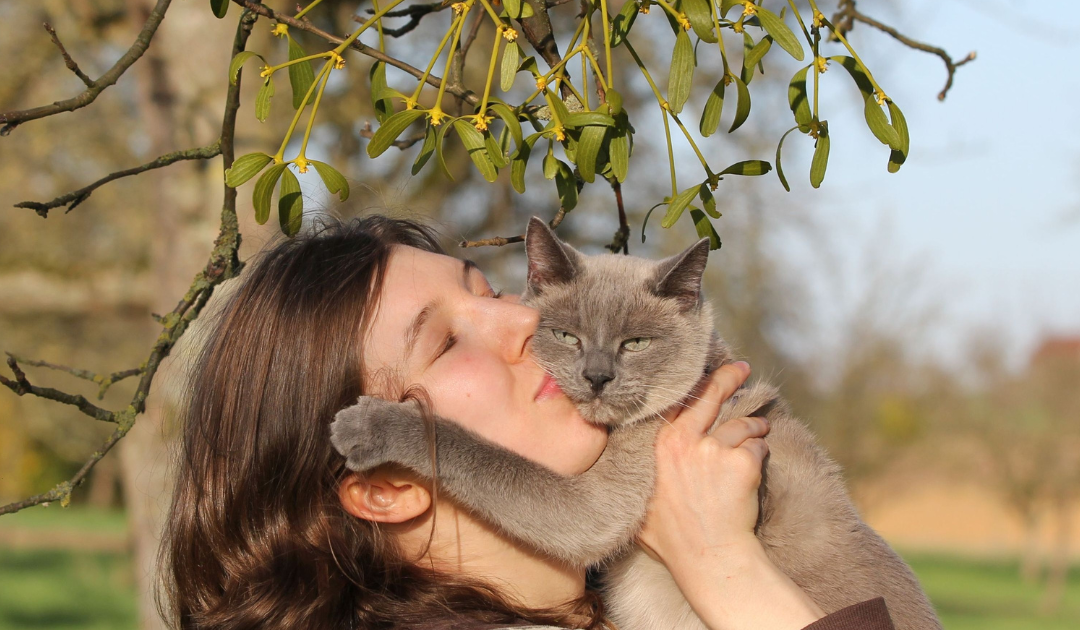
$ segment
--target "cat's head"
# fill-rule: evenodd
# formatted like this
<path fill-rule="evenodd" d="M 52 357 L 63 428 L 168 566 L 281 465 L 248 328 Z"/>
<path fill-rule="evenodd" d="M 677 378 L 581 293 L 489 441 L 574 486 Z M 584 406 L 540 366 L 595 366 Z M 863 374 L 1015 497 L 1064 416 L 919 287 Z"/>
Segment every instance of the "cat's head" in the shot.
<path fill-rule="evenodd" d="M 682 401 L 702 376 L 709 353 L 713 327 L 711 308 L 701 295 L 701 281 L 710 248 L 706 238 L 676 256 L 658 261 L 613 254 L 586 256 L 559 240 L 543 221 L 533 217 L 527 231 L 528 279 L 523 301 L 540 311 L 540 323 L 530 345 L 538 363 L 547 370 L 588 421 L 613 426 L 627 424 L 654 415 Z"/>

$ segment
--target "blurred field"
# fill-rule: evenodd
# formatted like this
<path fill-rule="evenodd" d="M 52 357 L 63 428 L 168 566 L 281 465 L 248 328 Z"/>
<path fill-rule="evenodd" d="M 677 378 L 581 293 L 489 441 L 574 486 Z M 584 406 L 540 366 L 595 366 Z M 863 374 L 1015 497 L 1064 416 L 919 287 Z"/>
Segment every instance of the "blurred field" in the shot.
<path fill-rule="evenodd" d="M 126 538 L 126 523 L 122 512 L 51 508 L 38 509 L 0 518 L 0 630 L 47 629 L 53 630 L 136 629 L 135 584 L 130 553 L 121 542 Z M 1071 630 L 1080 627 L 1080 567 L 1073 567 L 1061 610 L 1052 616 L 1037 613 L 1043 593 L 1041 586 L 1025 584 L 1019 579 L 1017 562 L 1006 560 L 981 560 L 957 556 L 915 553 L 905 554 L 930 594 L 948 630 Z M 38 533 L 31 539 L 18 535 L 28 529 Z M 95 541 L 88 544 L 93 550 L 80 549 L 80 541 Z"/>

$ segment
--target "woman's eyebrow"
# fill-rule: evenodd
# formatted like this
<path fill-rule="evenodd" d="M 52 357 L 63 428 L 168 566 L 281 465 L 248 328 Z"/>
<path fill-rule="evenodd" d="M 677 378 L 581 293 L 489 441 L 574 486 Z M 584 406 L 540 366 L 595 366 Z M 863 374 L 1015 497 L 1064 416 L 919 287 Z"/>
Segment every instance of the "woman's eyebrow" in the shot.
<path fill-rule="evenodd" d="M 404 361 L 408 362 L 414 349 L 421 330 L 438 306 L 438 298 L 428 303 L 420 310 L 406 329 L 404 340 Z"/>

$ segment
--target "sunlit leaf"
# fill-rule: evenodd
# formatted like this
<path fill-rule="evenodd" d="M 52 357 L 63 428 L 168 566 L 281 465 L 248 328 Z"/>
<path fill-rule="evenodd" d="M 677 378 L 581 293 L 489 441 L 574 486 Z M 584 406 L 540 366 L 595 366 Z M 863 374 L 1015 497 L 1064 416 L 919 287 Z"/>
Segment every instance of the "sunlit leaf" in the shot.
<path fill-rule="evenodd" d="M 721 248 L 721 242 L 719 236 L 713 227 L 709 218 L 704 212 L 692 208 L 690 212 L 697 233 L 700 238 L 709 238 L 710 244 L 710 250 L 716 250 Z"/>
<path fill-rule="evenodd" d="M 747 52 L 744 58 L 744 69 L 743 78 L 746 83 L 749 83 L 754 74 L 754 69 L 762 60 L 771 48 L 772 42 L 772 38 L 768 35 L 764 37 Z"/>
<path fill-rule="evenodd" d="M 497 177 L 498 172 L 487 151 L 483 135 L 470 124 L 464 120 L 454 120 L 453 125 L 455 130 L 462 141 L 470 157 L 486 181 L 493 182 Z"/>
<path fill-rule="evenodd" d="M 436 139 L 435 146 L 437 161 L 441 171 L 451 180 L 455 180 L 447 165 L 445 159 L 445 136 L 452 125 L 443 123 L 438 129 L 436 133 Z"/>
<path fill-rule="evenodd" d="M 508 163 L 505 154 L 496 138 L 489 133 L 483 133 L 485 149 L 494 166 L 498 169 L 504 168 Z"/>
<path fill-rule="evenodd" d="M 605 99 L 610 108 L 610 112 L 613 116 L 618 115 L 623 112 L 623 99 L 620 93 L 613 88 L 609 88 L 605 94 Z"/>
<path fill-rule="evenodd" d="M 230 64 L 229 75 L 230 83 L 235 84 L 237 80 L 238 74 L 243 64 L 253 57 L 263 58 L 255 52 L 249 51 L 243 51 L 234 56 Z"/>
<path fill-rule="evenodd" d="M 711 0 L 682 0 L 681 6 L 696 35 L 703 41 L 710 43 L 715 43 L 718 41 L 715 33 L 710 6 Z"/>
<path fill-rule="evenodd" d="M 383 123 L 394 113 L 393 102 L 387 95 L 389 89 L 386 80 L 386 64 L 376 60 L 372 65 L 369 71 L 370 82 L 371 88 L 370 93 L 373 109 L 378 122 Z"/>
<path fill-rule="evenodd" d="M 210 0 L 210 6 L 215 16 L 219 19 L 224 18 L 227 14 L 230 3 L 230 0 Z"/>
<path fill-rule="evenodd" d="M 579 172 L 584 180 L 590 183 L 594 181 L 598 157 L 608 131 L 607 127 L 599 126 L 587 126 L 582 129 L 576 151 L 576 163 Z"/>
<path fill-rule="evenodd" d="M 621 44 L 632 27 L 635 20 L 638 14 L 639 4 L 634 0 L 627 0 L 618 14 L 612 19 L 611 28 L 610 47 L 616 47 Z"/>
<path fill-rule="evenodd" d="M 508 17 L 515 19 L 520 19 L 522 16 L 522 7 L 525 3 L 521 0 L 504 0 L 503 3 Z"/>
<path fill-rule="evenodd" d="M 271 156 L 261 152 L 247 154 L 236 159 L 230 168 L 225 171 L 225 185 L 235 188 L 241 185 L 256 175 L 272 160 Z"/>
<path fill-rule="evenodd" d="M 504 92 L 509 91 L 512 87 L 523 56 L 523 52 L 520 46 L 515 42 L 510 42 L 503 48 L 501 64 L 501 78 L 500 87 Z"/>
<path fill-rule="evenodd" d="M 894 150 L 899 149 L 900 139 L 895 129 L 893 128 L 881 107 L 874 98 L 867 98 L 864 104 L 864 114 L 867 125 L 875 137 L 882 143 L 887 145 Z"/>
<path fill-rule="evenodd" d="M 609 153 L 613 174 L 617 181 L 624 182 L 627 176 L 628 171 L 629 149 L 629 141 L 626 133 L 616 130 L 609 144 Z"/>
<path fill-rule="evenodd" d="M 289 236 L 293 236 L 298 233 L 302 225 L 303 207 L 303 201 L 301 189 L 298 179 L 287 167 L 282 173 L 279 195 L 278 209 L 279 213 L 279 224 L 282 232 Z"/>
<path fill-rule="evenodd" d="M 293 104 L 294 109 L 299 109 L 314 81 L 314 72 L 310 61 L 304 61 L 288 66 L 290 82 L 292 88 Z M 292 37 L 288 36 L 289 61 L 307 56 L 303 49 Z"/>
<path fill-rule="evenodd" d="M 719 175 L 725 175 L 729 174 L 747 176 L 757 176 L 765 174 L 771 171 L 771 166 L 767 161 L 761 160 L 748 160 L 741 161 L 731 165 L 720 172 Z"/>
<path fill-rule="evenodd" d="M 720 17 L 725 17 L 732 7 L 743 5 L 746 3 L 746 0 L 721 0 L 720 5 Z"/>
<path fill-rule="evenodd" d="M 807 74 L 813 64 L 811 64 L 795 73 L 789 85 L 788 94 L 789 106 L 799 127 L 804 133 L 809 131 L 813 118 L 810 106 L 807 84 Z"/>
<path fill-rule="evenodd" d="M 737 101 L 735 117 L 731 126 L 728 131 L 730 133 L 736 130 L 746 121 L 751 109 L 751 102 L 749 90 L 744 82 L 738 76 L 732 76 L 737 88 Z"/>
<path fill-rule="evenodd" d="M 693 45 L 688 34 L 680 29 L 676 38 L 676 42 L 673 50 L 668 83 L 667 99 L 672 111 L 676 113 L 680 112 L 689 96 L 694 72 L 695 63 Z"/>
<path fill-rule="evenodd" d="M 387 150 L 400 135 L 414 122 L 426 113 L 422 110 L 414 109 L 397 112 L 380 125 L 369 142 L 367 149 L 368 156 L 372 158 L 377 157 Z"/>
<path fill-rule="evenodd" d="M 782 48 L 798 61 L 802 61 L 804 57 L 804 51 L 797 37 L 779 16 L 764 8 L 758 6 L 757 15 L 762 26 L 776 42 Z"/>
<path fill-rule="evenodd" d="M 543 163 L 543 171 L 545 179 L 553 179 L 557 173 L 560 162 L 552 153 L 548 153 L 545 157 Z"/>
<path fill-rule="evenodd" d="M 346 201 L 350 193 L 350 188 L 348 182 L 344 176 L 330 165 L 322 162 L 311 160 L 310 164 L 314 166 L 327 189 L 331 194 L 338 193 L 340 201 Z"/>
<path fill-rule="evenodd" d="M 899 147 L 891 152 L 888 167 L 889 173 L 894 173 L 898 171 L 907 158 L 910 146 L 910 140 L 908 127 L 904 116 L 899 107 L 895 105 L 891 100 L 888 104 L 892 121 L 892 125 L 896 132 L 899 139 Z"/>
<path fill-rule="evenodd" d="M 575 112 L 567 116 L 563 121 L 564 128 L 573 128 L 589 126 L 600 126 L 611 127 L 615 126 L 615 120 L 611 116 L 597 112 Z"/>
<path fill-rule="evenodd" d="M 851 76 L 860 90 L 863 94 L 864 98 L 870 98 L 874 95 L 874 90 L 869 78 L 853 57 L 847 56 L 833 56 L 828 59 L 842 66 Z"/>
<path fill-rule="evenodd" d="M 723 109 L 725 90 L 725 84 L 723 80 L 719 80 L 714 87 L 707 99 L 699 124 L 699 130 L 703 137 L 707 137 L 714 133 L 718 127 Z"/>
<path fill-rule="evenodd" d="M 528 141 L 519 146 L 517 151 L 511 162 L 511 183 L 515 190 L 520 194 L 524 194 L 526 189 L 525 180 L 525 174 L 528 160 L 531 154 L 532 146 Z"/>
<path fill-rule="evenodd" d="M 786 191 L 790 193 L 790 187 L 782 168 L 781 157 L 782 146 L 787 136 L 794 131 L 799 130 L 799 126 L 797 126 L 790 129 L 783 134 L 778 144 L 775 159 L 776 171 L 781 182 Z"/>
<path fill-rule="evenodd" d="M 704 182 L 699 187 L 699 191 L 698 195 L 703 205 L 705 212 L 710 216 L 719 219 L 722 215 L 716 208 L 716 201 L 708 182 Z"/>
<path fill-rule="evenodd" d="M 510 107 L 503 103 L 496 102 L 489 104 L 489 109 L 502 119 L 515 143 L 515 147 L 521 147 L 523 140 L 522 129 L 517 115 Z"/>
<path fill-rule="evenodd" d="M 275 93 L 275 89 L 272 77 L 267 78 L 257 93 L 255 101 L 255 114 L 257 119 L 261 122 L 265 122 L 269 115 L 271 104 L 271 100 Z"/>
<path fill-rule="evenodd" d="M 253 206 L 255 210 L 255 216 L 257 223 L 261 225 L 266 223 L 269 217 L 271 200 L 273 191 L 282 173 L 286 168 L 287 164 L 277 164 L 266 170 L 257 181 L 253 191 Z"/>
<path fill-rule="evenodd" d="M 813 155 L 810 172 L 810 177 L 811 185 L 815 188 L 820 187 L 825 175 L 829 155 L 830 145 L 830 139 L 827 132 L 827 127 L 824 120 L 822 121 L 820 134 L 817 140 L 815 151 Z"/>
<path fill-rule="evenodd" d="M 699 193 L 699 186 L 694 186 L 679 193 L 670 201 L 667 211 L 661 224 L 663 228 L 670 228 L 679 218 L 683 212 L 690 203 Z"/>

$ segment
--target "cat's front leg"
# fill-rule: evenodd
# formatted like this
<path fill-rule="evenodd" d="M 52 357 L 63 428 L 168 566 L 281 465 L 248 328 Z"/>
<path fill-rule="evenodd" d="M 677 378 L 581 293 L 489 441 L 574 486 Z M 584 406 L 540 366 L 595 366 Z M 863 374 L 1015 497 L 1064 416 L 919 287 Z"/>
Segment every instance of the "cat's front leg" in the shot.
<path fill-rule="evenodd" d="M 393 402 L 370 396 L 361 396 L 357 403 L 339 412 L 331 426 L 331 442 L 337 451 L 346 457 L 346 464 L 349 469 L 362 472 L 387 463 L 397 463 L 431 478 L 432 462 L 427 431 L 421 413 L 414 402 Z"/>

